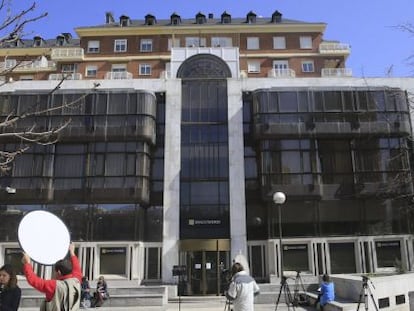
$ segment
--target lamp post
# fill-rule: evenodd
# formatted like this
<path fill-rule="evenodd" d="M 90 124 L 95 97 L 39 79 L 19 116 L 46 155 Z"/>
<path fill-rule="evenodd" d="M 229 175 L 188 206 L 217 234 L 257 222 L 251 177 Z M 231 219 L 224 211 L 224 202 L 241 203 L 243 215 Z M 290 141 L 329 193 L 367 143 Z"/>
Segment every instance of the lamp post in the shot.
<path fill-rule="evenodd" d="M 282 240 L 282 229 L 281 212 L 282 204 L 284 204 L 286 200 L 286 195 L 282 192 L 275 192 L 273 195 L 273 202 L 277 205 L 278 209 L 278 213 L 279 233 L 279 237 L 280 265 L 280 274 L 281 280 L 283 277 L 283 259 Z"/>

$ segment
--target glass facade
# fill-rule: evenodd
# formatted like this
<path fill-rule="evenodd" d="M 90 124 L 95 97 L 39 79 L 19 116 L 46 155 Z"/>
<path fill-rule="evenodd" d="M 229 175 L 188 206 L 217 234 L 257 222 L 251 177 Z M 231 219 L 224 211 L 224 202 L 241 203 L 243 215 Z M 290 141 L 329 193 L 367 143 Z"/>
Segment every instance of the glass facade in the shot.
<path fill-rule="evenodd" d="M 267 228 L 268 237 L 278 237 L 279 220 L 271 199 L 275 191 L 284 191 L 288 199 L 283 206 L 282 224 L 284 237 L 341 236 L 412 233 L 413 227 L 409 199 L 413 192 L 410 164 L 410 143 L 411 128 L 406 95 L 401 90 L 384 88 L 372 89 L 321 90 L 304 88 L 280 90 L 276 88 L 259 90 L 252 93 L 245 93 L 243 99 L 245 149 L 246 197 L 249 239 L 261 238 L 259 232 Z M 262 217 L 266 210 L 268 217 Z"/>
<path fill-rule="evenodd" d="M 16 129 L 22 129 L 34 123 L 43 130 L 48 130 L 71 119 L 70 123 L 63 130 L 56 144 L 50 145 L 28 144 L 25 152 L 15 158 L 10 170 L 2 173 L 0 183 L 3 188 L 10 186 L 17 189 L 18 196 L 4 196 L 0 211 L 3 224 L 0 228 L 2 241 L 17 241 L 16 228 L 23 215 L 30 210 L 45 209 L 59 216 L 69 228 L 73 240 L 82 241 L 162 241 L 162 209 L 164 146 L 165 100 L 163 94 L 155 94 L 148 92 L 134 91 L 58 92 L 50 94 L 17 94 L 0 96 L 2 115 L 45 109 L 50 111 L 39 116 L 32 115 L 17 122 Z M 18 150 L 22 144 L 17 137 L 2 139 L 1 149 L 8 151 Z"/>

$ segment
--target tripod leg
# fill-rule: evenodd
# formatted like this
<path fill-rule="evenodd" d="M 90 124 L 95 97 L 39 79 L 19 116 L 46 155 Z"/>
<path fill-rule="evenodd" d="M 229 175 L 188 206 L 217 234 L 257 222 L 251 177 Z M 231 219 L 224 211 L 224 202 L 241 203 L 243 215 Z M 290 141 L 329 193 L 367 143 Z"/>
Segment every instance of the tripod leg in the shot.
<path fill-rule="evenodd" d="M 279 292 L 275 306 L 275 311 L 276 311 L 279 303 L 282 291 L 283 290 L 284 284 L 281 284 Z"/>
<path fill-rule="evenodd" d="M 372 300 L 372 302 L 376 311 L 377 311 L 379 310 L 375 300 L 372 293 L 370 289 L 368 287 L 368 291 L 370 296 Z M 367 302 L 367 307 L 368 305 L 368 300 Z"/>
<path fill-rule="evenodd" d="M 285 295 L 286 303 L 289 311 L 290 309 L 290 304 L 292 304 L 292 310 L 295 311 L 294 296 L 293 298 L 288 285 L 286 282 L 285 291 Z"/>
<path fill-rule="evenodd" d="M 361 288 L 361 290 L 359 296 L 358 303 L 356 311 L 359 311 L 359 309 L 361 302 L 362 297 L 364 294 L 364 288 Z"/>

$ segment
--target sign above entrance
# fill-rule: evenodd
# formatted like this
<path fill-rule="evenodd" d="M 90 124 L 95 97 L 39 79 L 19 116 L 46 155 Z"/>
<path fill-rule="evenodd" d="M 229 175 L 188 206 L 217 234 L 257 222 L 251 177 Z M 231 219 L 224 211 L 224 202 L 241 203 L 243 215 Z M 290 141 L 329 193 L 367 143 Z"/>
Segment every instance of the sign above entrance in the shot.
<path fill-rule="evenodd" d="M 219 219 L 188 219 L 188 223 L 190 226 L 205 225 L 221 225 L 222 221 Z"/>

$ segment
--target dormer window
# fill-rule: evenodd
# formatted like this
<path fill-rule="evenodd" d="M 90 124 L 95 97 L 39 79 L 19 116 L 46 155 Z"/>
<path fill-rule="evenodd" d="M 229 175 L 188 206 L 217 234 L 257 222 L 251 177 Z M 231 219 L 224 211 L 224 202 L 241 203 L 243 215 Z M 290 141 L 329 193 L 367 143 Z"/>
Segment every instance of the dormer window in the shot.
<path fill-rule="evenodd" d="M 251 11 L 247 14 L 246 19 L 246 23 L 251 24 L 256 23 L 256 14 L 253 12 Z"/>
<path fill-rule="evenodd" d="M 177 25 L 181 24 L 181 18 L 178 14 L 174 13 L 170 16 L 170 21 L 171 25 Z"/>
<path fill-rule="evenodd" d="M 196 24 L 205 24 L 206 22 L 206 16 L 200 12 L 196 15 Z"/>
<path fill-rule="evenodd" d="M 62 35 L 60 35 L 56 37 L 56 45 L 59 46 L 63 46 L 65 42 L 65 37 Z"/>
<path fill-rule="evenodd" d="M 276 10 L 272 15 L 272 23 L 281 23 L 282 19 L 282 14 L 278 11 Z"/>
<path fill-rule="evenodd" d="M 231 22 L 231 15 L 226 12 L 224 12 L 221 16 L 221 23 L 224 24 L 230 24 Z"/>
<path fill-rule="evenodd" d="M 42 43 L 43 39 L 39 36 L 35 36 L 33 40 L 33 45 L 34 47 L 38 47 L 42 46 Z"/>
<path fill-rule="evenodd" d="M 120 18 L 120 24 L 122 27 L 126 27 L 130 25 L 130 18 L 128 16 L 122 15 Z"/>
<path fill-rule="evenodd" d="M 155 25 L 156 23 L 156 19 L 154 15 L 148 14 L 145 17 L 145 25 Z"/>

